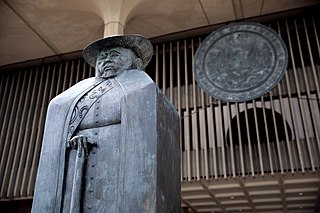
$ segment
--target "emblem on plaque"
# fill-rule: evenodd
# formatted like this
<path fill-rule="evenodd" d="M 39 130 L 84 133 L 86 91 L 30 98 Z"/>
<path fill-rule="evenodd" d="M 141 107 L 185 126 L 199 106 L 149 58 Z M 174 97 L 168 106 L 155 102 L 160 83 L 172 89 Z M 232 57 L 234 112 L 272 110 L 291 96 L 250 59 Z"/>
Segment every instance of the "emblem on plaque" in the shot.
<path fill-rule="evenodd" d="M 233 102 L 238 102 L 250 100 L 260 96 L 271 90 L 282 78 L 287 67 L 288 57 L 286 46 L 278 34 L 273 30 L 260 24 L 252 23 L 239 23 L 221 28 L 211 33 L 201 44 L 196 52 L 194 67 L 195 75 L 198 85 L 208 94 L 213 97 L 224 101 Z"/>

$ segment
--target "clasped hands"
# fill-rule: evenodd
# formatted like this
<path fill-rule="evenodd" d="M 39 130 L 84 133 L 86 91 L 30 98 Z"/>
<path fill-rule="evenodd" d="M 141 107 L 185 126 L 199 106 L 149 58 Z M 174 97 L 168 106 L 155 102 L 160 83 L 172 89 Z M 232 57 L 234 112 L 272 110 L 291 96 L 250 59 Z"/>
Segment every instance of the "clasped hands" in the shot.
<path fill-rule="evenodd" d="M 67 144 L 67 148 L 70 148 L 78 150 L 78 157 L 81 157 L 84 151 L 84 153 L 86 158 L 89 154 L 90 150 L 92 146 L 96 146 L 96 143 L 90 140 L 85 136 L 81 135 L 78 135 L 73 137 L 69 140 Z"/>

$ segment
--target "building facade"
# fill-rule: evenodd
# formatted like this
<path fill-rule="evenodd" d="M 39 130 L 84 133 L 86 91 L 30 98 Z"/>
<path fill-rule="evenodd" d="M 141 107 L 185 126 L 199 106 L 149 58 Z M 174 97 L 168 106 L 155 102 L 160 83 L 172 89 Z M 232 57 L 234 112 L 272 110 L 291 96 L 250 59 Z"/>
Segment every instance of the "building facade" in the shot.
<path fill-rule="evenodd" d="M 146 71 L 176 108 L 180 116 L 181 193 L 181 212 L 320 212 L 320 174 L 320 44 L 320 5 L 315 1 L 251 1 L 247 0 L 213 1 L 199 0 L 154 2 L 145 0 L 135 1 L 94 1 L 89 5 L 83 1 L 76 5 L 70 1 L 66 1 L 65 5 L 60 1 L 30 3 L 26 5 L 17 0 L 0 2 L 3 17 L 10 17 L 10 13 L 15 14 L 21 22 L 2 19 L 0 41 L 3 48 L 0 71 L 0 98 L 1 102 L 0 115 L 0 207 L 7 212 L 30 212 L 45 120 L 47 105 L 52 98 L 82 79 L 94 76 L 94 69 L 83 61 L 80 50 L 90 42 L 100 37 L 118 33 L 139 33 L 150 38 L 154 46 L 154 56 Z M 266 94 L 251 101 L 236 103 L 220 101 L 209 96 L 202 90 L 198 86 L 193 73 L 194 55 L 201 42 L 213 31 L 223 26 L 238 22 L 251 22 L 260 23 L 275 30 L 284 41 L 288 49 L 289 61 L 285 75 L 278 85 Z M 32 36 L 26 33 L 25 37 L 16 30 L 23 32 L 31 31 Z"/>

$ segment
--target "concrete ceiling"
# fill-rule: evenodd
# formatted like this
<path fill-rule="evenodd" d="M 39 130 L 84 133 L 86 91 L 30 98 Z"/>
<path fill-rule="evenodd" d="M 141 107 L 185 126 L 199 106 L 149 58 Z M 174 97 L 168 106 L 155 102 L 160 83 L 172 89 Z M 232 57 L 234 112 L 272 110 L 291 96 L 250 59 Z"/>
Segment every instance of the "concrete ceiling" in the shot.
<path fill-rule="evenodd" d="M 0 45 L 2 50 L 0 54 L 0 66 L 60 54 L 81 50 L 89 43 L 108 34 L 127 33 L 138 33 L 150 38 L 156 37 L 172 33 L 239 19 L 258 16 L 291 9 L 317 4 L 320 0 L 186 0 L 90 0 L 8 0 L 2 0 L 0 4 Z M 116 27 L 112 27 L 107 31 L 108 24 L 116 24 Z"/>
<path fill-rule="evenodd" d="M 315 206 L 319 205 L 320 179 L 319 173 L 309 173 L 304 174 L 295 174 L 259 176 L 243 178 L 229 178 L 217 180 L 205 181 L 195 181 L 182 183 L 181 191 L 182 207 L 189 213 L 201 212 L 205 213 L 232 212 L 245 212 L 282 213 L 286 212 L 305 213 L 314 212 Z"/>

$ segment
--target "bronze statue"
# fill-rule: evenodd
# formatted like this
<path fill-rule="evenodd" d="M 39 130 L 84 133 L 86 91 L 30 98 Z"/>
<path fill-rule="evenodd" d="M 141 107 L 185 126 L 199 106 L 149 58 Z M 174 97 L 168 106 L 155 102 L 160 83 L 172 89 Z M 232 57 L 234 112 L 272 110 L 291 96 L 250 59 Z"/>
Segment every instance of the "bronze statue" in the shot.
<path fill-rule="evenodd" d="M 49 105 L 33 204 L 33 212 L 179 212 L 179 194 L 180 190 L 178 138 L 178 115 L 166 98 L 162 96 L 154 83 L 143 70 L 152 58 L 153 50 L 151 42 L 140 35 L 119 35 L 105 38 L 92 43 L 84 50 L 83 55 L 88 63 L 96 68 L 96 76 L 82 81 L 78 83 L 52 100 Z"/>

